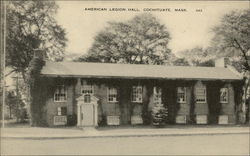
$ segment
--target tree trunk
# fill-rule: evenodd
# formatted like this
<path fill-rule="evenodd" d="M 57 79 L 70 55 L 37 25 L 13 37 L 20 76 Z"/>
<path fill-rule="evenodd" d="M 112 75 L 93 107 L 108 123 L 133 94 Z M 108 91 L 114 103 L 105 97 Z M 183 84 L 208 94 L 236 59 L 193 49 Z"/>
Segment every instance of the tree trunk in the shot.
<path fill-rule="evenodd" d="M 240 110 L 240 123 L 243 123 L 241 124 L 249 122 L 249 116 L 250 118 L 249 110 L 250 106 L 248 98 L 249 98 L 247 94 L 248 89 L 249 85 L 248 75 L 247 77 L 246 75 L 247 79 L 246 77 L 243 88 L 242 102 Z"/>
<path fill-rule="evenodd" d="M 12 118 L 12 109 L 13 108 L 9 107 L 9 116 L 11 120 Z"/>
<path fill-rule="evenodd" d="M 249 79 L 245 80 L 247 81 L 245 91 L 245 98 L 246 106 L 248 106 L 247 110 L 246 111 L 246 123 L 249 123 L 250 125 L 250 96 L 249 98 L 247 94 L 249 87 L 249 82 L 250 80 Z"/>

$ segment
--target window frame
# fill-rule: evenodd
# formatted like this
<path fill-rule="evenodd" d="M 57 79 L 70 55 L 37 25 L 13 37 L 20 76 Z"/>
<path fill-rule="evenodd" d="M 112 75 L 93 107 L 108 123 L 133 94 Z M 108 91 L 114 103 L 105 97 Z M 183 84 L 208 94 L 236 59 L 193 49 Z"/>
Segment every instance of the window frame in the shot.
<path fill-rule="evenodd" d="M 201 103 L 202 104 L 207 103 L 207 91 L 206 87 L 197 87 L 195 90 L 195 99 L 196 103 Z M 197 97 L 198 93 L 197 95 L 198 90 L 200 90 L 203 89 L 204 91 L 204 96 L 203 94 L 204 98 L 204 101 L 197 101 L 198 98 Z"/>
<path fill-rule="evenodd" d="M 107 101 L 110 103 L 115 103 L 119 102 L 118 97 L 118 91 L 117 87 L 108 87 L 107 90 Z M 110 95 L 116 95 L 115 99 L 116 97 L 116 101 L 110 101 Z M 116 90 L 116 94 L 110 94 L 110 89 L 115 89 Z M 112 100 L 114 98 L 113 96 Z"/>
<path fill-rule="evenodd" d="M 87 94 L 94 95 L 94 85 L 92 84 L 85 84 L 81 85 L 81 94 L 83 95 Z M 86 87 L 87 86 L 91 86 L 91 92 L 93 93 L 83 93 L 84 87 Z M 88 89 L 88 91 L 89 91 L 89 90 Z"/>
<path fill-rule="evenodd" d="M 224 87 L 220 89 L 220 103 L 229 103 L 229 89 L 226 87 Z M 221 94 L 222 90 L 225 90 L 226 92 L 226 101 L 222 101 Z"/>
<path fill-rule="evenodd" d="M 177 103 L 179 103 L 183 104 L 187 103 L 187 89 L 188 88 L 179 86 L 178 88 L 177 86 L 177 97 L 176 95 L 177 99 L 176 98 Z M 180 93 L 184 93 L 184 100 L 183 101 L 179 101 L 179 94 L 182 94 Z M 180 90 L 178 89 L 183 88 L 183 91 L 185 92 L 179 92 Z"/>
<path fill-rule="evenodd" d="M 54 93 L 54 102 L 66 102 L 67 101 L 67 89 L 65 85 L 58 85 L 56 86 L 56 89 Z M 64 88 L 64 94 L 66 95 L 64 96 L 64 100 L 60 100 L 60 96 L 59 96 L 59 100 L 56 100 L 56 94 L 59 94 L 60 95 L 60 91 L 58 87 L 61 86 L 62 88 Z M 59 90 L 59 91 L 58 90 Z M 57 91 L 58 91 L 58 92 Z"/>
<path fill-rule="evenodd" d="M 131 102 L 140 103 L 144 102 L 143 101 L 143 89 L 142 85 L 134 85 L 133 84 L 132 88 L 131 92 L 132 90 L 131 95 Z M 137 99 L 138 98 L 140 97 L 137 97 L 136 100 L 133 99 L 134 95 L 134 87 L 136 90 L 135 94 L 136 93 L 135 97 L 136 95 L 138 95 L 136 96 L 141 95 L 141 100 L 140 101 L 138 100 Z M 138 88 L 140 88 L 141 92 L 139 95 Z"/>

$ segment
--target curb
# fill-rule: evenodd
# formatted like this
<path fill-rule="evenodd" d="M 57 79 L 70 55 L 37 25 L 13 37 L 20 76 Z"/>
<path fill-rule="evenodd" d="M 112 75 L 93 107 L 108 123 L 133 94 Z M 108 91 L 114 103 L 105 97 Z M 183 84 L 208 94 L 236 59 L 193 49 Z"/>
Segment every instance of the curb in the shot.
<path fill-rule="evenodd" d="M 176 133 L 168 134 L 140 134 L 130 135 L 132 134 L 126 135 L 96 135 L 74 136 L 64 136 L 54 137 L 56 136 L 48 137 L 21 137 L 3 136 L 0 138 L 8 140 L 11 139 L 18 139 L 35 140 L 49 140 L 66 139 L 72 139 L 89 138 L 115 138 L 136 137 L 153 137 L 170 136 L 193 136 L 210 135 L 230 135 L 234 134 L 235 135 L 246 134 L 250 134 L 249 132 L 237 132 L 221 133 L 218 132 L 214 133 L 184 133 L 180 134 Z"/>

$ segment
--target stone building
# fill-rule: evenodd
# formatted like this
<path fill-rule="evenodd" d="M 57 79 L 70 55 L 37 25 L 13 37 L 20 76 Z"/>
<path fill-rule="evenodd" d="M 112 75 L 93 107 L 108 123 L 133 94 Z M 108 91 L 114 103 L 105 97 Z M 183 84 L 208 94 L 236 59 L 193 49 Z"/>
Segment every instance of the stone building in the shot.
<path fill-rule="evenodd" d="M 220 67 L 199 67 L 148 65 L 94 63 L 58 62 L 46 62 L 41 72 L 40 92 L 39 100 L 43 107 L 39 107 L 41 120 L 49 126 L 72 124 L 76 124 L 80 126 L 126 125 L 143 124 L 152 124 L 151 112 L 154 105 L 159 103 L 168 108 L 168 119 L 167 124 L 237 124 L 237 113 L 241 98 L 242 78 L 237 72 L 231 70 L 219 62 Z"/>

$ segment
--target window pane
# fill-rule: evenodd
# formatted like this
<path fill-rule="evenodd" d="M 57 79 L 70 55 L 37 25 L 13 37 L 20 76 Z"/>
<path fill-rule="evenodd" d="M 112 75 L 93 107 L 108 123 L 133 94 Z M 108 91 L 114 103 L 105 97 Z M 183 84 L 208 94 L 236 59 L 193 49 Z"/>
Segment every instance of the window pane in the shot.
<path fill-rule="evenodd" d="M 221 88 L 220 93 L 220 102 L 224 102 L 224 103 L 228 102 L 228 89 L 226 88 Z"/>
<path fill-rule="evenodd" d="M 84 97 L 84 102 L 86 103 L 90 103 L 91 101 L 91 96 L 89 94 L 85 94 Z"/>
<path fill-rule="evenodd" d="M 109 87 L 108 90 L 108 101 L 111 102 L 117 102 L 117 89 L 113 87 Z"/>
<path fill-rule="evenodd" d="M 199 102 L 206 102 L 206 88 L 196 88 L 196 101 Z"/>
<path fill-rule="evenodd" d="M 66 94 L 66 90 L 65 86 L 61 85 L 57 86 L 57 87 L 55 91 L 54 98 L 55 101 L 59 102 L 66 101 L 66 96 L 67 98 Z"/>
<path fill-rule="evenodd" d="M 133 86 L 132 89 L 132 102 L 142 102 L 142 86 Z"/>
<path fill-rule="evenodd" d="M 177 102 L 184 103 L 186 102 L 186 88 L 184 87 L 178 87 L 177 90 Z"/>
<path fill-rule="evenodd" d="M 82 94 L 93 94 L 93 85 L 83 85 L 82 88 Z"/>

